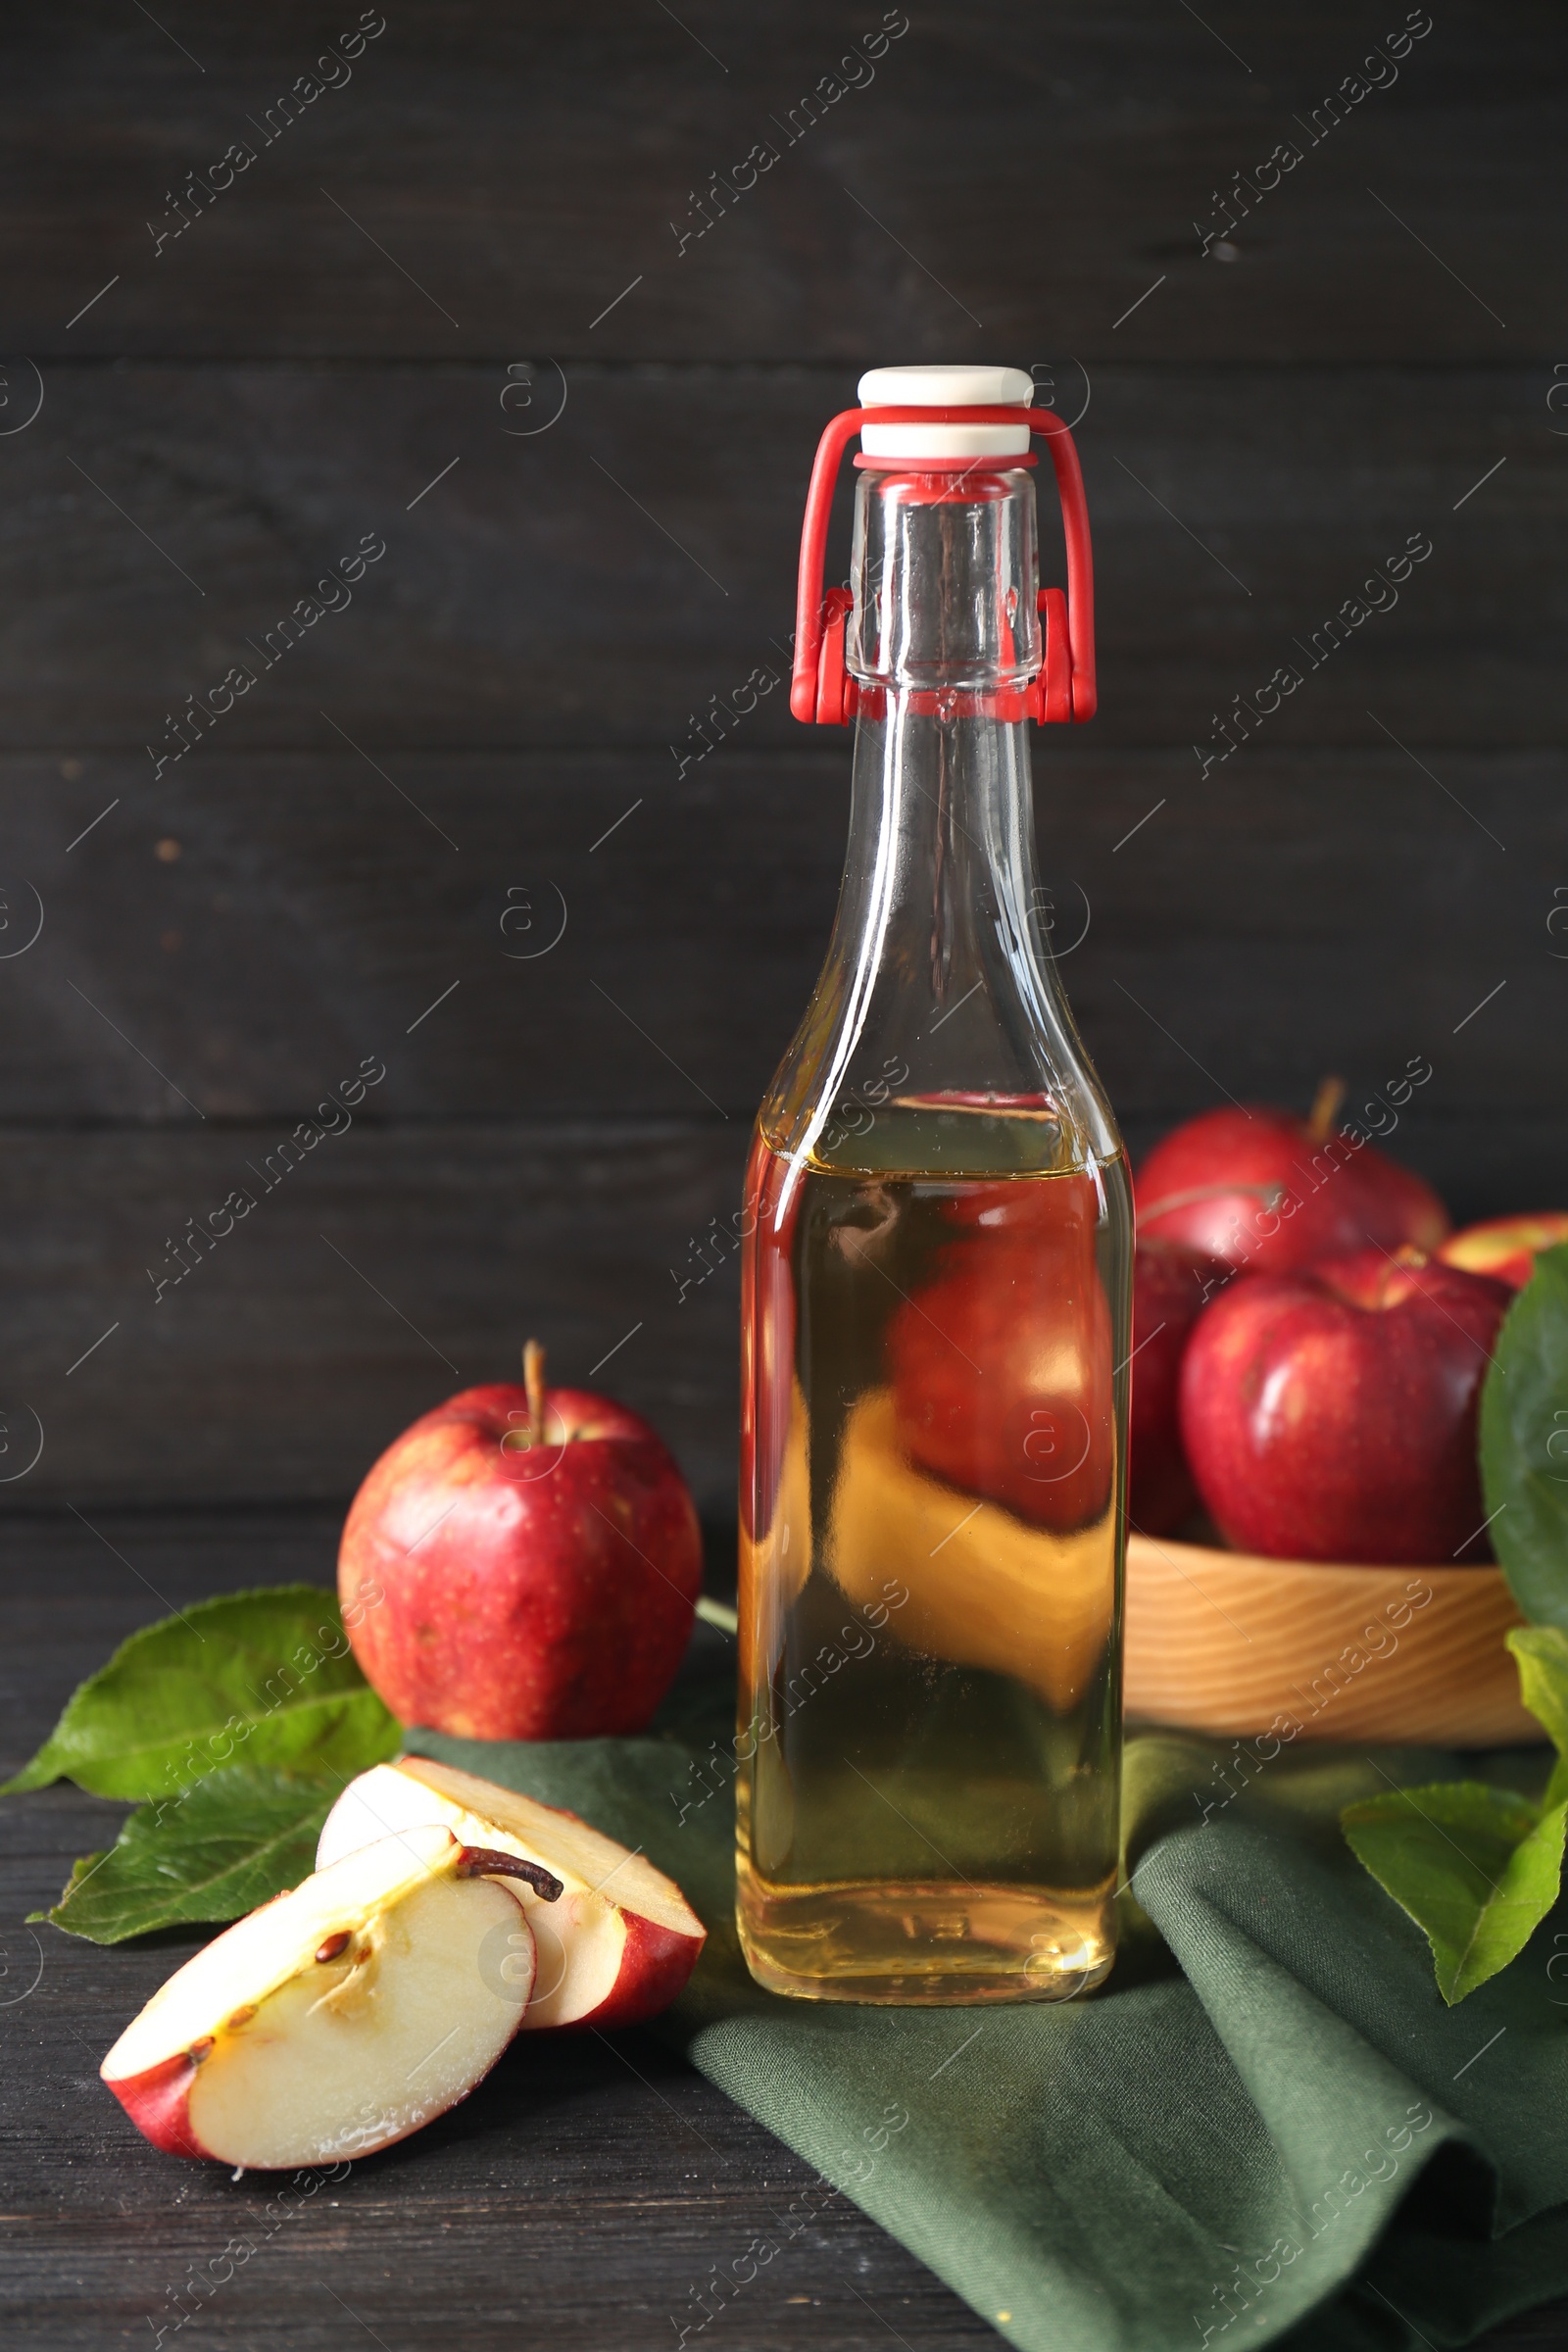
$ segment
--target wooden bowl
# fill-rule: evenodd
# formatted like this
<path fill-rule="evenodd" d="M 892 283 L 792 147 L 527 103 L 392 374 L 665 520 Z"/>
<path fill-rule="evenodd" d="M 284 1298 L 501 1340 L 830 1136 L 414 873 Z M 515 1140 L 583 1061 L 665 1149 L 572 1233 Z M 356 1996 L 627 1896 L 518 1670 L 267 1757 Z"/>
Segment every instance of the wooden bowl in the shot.
<path fill-rule="evenodd" d="M 1537 1741 L 1543 1729 L 1520 1701 L 1517 1669 L 1502 1638 L 1521 1618 L 1499 1569 L 1493 1567 L 1363 1567 L 1279 1560 L 1131 1534 L 1127 1561 L 1125 1701 L 1129 1717 L 1229 1736 L 1261 1734 L 1328 1740 L 1478 1746 Z"/>

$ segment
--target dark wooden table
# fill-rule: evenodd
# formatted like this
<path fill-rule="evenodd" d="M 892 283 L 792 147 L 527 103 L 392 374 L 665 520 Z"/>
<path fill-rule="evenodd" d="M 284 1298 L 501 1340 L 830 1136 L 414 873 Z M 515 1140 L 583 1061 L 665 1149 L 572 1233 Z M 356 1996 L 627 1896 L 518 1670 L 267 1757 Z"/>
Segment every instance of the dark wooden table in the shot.
<path fill-rule="evenodd" d="M 0 1804 L 0 2337 L 9 2352 L 106 2352 L 106 2347 L 209 2342 L 244 2351 L 341 2352 L 365 2336 L 393 2352 L 513 2352 L 520 2339 L 596 2352 L 656 2352 L 693 2323 L 690 2340 L 736 2352 L 876 2352 L 879 2346 L 995 2346 L 995 2332 L 846 2198 L 829 2201 L 704 2333 L 691 2291 L 759 2234 L 780 2239 L 778 2219 L 815 2175 L 650 2033 L 524 2037 L 466 2102 L 405 2144 L 330 2176 L 246 2176 L 166 2158 L 141 2140 L 96 2075 L 118 2031 L 200 1938 L 172 1936 L 107 1950 L 20 1922 L 58 1893 L 74 1855 L 109 1842 L 124 1810 L 62 1786 Z M 0 1770 L 11 1772 L 46 1734 L 67 1691 L 138 1623 L 222 1589 L 331 1575 L 337 1524 L 324 1514 L 254 1510 L 242 1515 L 122 1514 L 12 1523 L 0 1547 Z M 1524 2318 L 1487 2339 L 1487 2352 L 1530 2352 L 1562 2343 L 1567 2304 Z M 226 2256 L 234 2274 L 198 2298 L 188 2278 Z"/>

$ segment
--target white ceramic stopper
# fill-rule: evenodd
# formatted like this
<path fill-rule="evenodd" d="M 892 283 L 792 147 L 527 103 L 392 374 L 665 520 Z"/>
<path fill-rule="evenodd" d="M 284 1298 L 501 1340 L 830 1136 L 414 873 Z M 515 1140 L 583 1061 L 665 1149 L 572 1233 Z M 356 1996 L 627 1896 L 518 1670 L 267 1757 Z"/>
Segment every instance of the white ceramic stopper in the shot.
<path fill-rule="evenodd" d="M 1019 368 L 975 365 L 916 365 L 872 368 L 861 377 L 858 388 L 860 406 L 943 407 L 977 406 L 1032 406 L 1035 389 L 1031 377 Z M 861 449 L 865 456 L 905 461 L 924 457 L 1001 457 L 1027 454 L 1030 438 L 1027 424 L 870 424 L 861 429 Z"/>

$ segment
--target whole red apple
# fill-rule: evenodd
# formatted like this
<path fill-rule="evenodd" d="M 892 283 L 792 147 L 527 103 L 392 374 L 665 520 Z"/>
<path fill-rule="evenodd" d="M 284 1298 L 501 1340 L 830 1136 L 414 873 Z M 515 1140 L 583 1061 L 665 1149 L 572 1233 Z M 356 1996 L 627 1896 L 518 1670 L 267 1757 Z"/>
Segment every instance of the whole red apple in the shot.
<path fill-rule="evenodd" d="M 465 1391 L 416 1420 L 374 1464 L 352 1503 L 339 1551 L 339 1589 L 355 1653 L 370 1685 L 402 1721 L 471 1739 L 560 1739 L 631 1734 L 645 1727 L 674 1676 L 690 1634 L 702 1564 L 699 1520 L 679 1469 L 653 1428 L 621 1405 L 588 1392 L 545 1389 L 543 1351 L 531 1342 L 525 1353 L 525 1387 L 502 1384 Z"/>
<path fill-rule="evenodd" d="M 1240 1550 L 1305 1560 L 1440 1565 L 1488 1556 L 1476 1450 L 1478 1396 L 1495 1337 L 1513 1296 L 1503 1284 L 1438 1263 L 1420 1251 L 1372 1250 L 1291 1274 L 1241 1276 L 1214 1299 L 1193 1333 L 1180 1375 L 1180 1422 L 1187 1457 L 1202 1501 L 1228 1542 Z"/>
<path fill-rule="evenodd" d="M 1129 1454 L 1129 1521 L 1139 1532 L 1156 1536 L 1171 1531 L 1196 1508 L 1198 1497 L 1182 1446 L 1178 1418 L 1179 1374 L 1192 1331 L 1207 1300 L 1231 1278 L 1231 1270 L 1215 1258 L 1170 1244 L 1139 1241 L 1134 1257 Z"/>
<path fill-rule="evenodd" d="M 1470 1272 L 1486 1274 L 1517 1291 L 1530 1282 L 1538 1252 L 1568 1240 L 1568 1212 L 1544 1211 L 1507 1216 L 1472 1225 L 1450 1236 L 1436 1253 L 1446 1263 Z"/>
<path fill-rule="evenodd" d="M 964 1492 L 1002 1503 L 1032 1524 L 1063 1532 L 1089 1525 L 1109 1505 L 1114 1468 L 1110 1315 L 1095 1253 L 1099 1200 L 1091 1177 L 1078 1173 L 1024 1184 L 1015 1180 L 971 1190 L 961 1200 L 961 1232 L 939 1250 L 933 1278 L 894 1312 L 886 1340 L 897 1434 L 905 1454 L 921 1468 Z"/>
<path fill-rule="evenodd" d="M 1187 1121 L 1153 1148 L 1136 1177 L 1139 1239 L 1170 1241 L 1253 1271 L 1281 1272 L 1375 1245 L 1391 1250 L 1405 1245 L 1433 1250 L 1449 1230 L 1449 1218 L 1439 1197 L 1423 1180 L 1375 1149 L 1333 1129 L 1344 1089 L 1326 1080 L 1306 1120 L 1273 1105 L 1222 1107 Z"/>

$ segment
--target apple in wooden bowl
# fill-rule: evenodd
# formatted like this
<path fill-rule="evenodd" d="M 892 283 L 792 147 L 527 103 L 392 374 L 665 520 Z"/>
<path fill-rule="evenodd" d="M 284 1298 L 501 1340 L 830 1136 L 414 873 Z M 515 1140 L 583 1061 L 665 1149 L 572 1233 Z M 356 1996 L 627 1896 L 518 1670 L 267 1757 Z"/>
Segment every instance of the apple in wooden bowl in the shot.
<path fill-rule="evenodd" d="M 1476 1424 L 1482 1381 L 1513 1293 L 1503 1284 L 1406 1249 L 1371 1249 L 1307 1268 L 1237 1277 L 1203 1312 L 1187 1347 L 1179 1382 L 1182 1441 L 1200 1500 L 1231 1549 L 1132 1536 L 1129 1550 L 1127 1698 L 1130 1712 L 1210 1731 L 1334 1740 L 1435 1740 L 1480 1744 L 1538 1737 L 1501 1637 L 1520 1617 L 1499 1570 L 1488 1566 L 1487 1517 L 1477 1470 Z"/>

